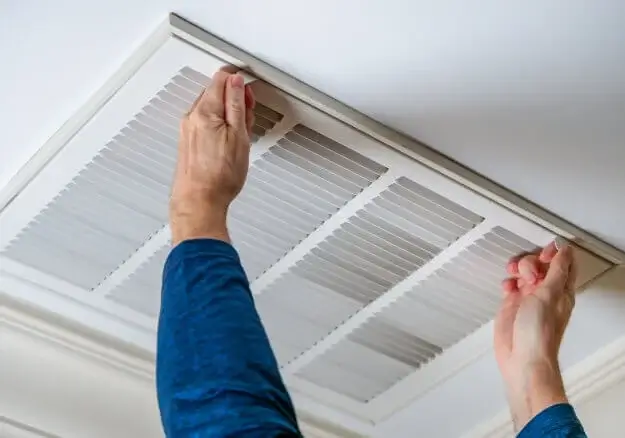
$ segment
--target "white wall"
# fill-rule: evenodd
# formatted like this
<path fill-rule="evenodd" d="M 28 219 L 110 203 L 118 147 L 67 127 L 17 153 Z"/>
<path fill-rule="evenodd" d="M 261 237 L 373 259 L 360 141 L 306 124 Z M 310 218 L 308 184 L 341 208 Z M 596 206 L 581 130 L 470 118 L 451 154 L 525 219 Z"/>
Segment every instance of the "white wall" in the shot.
<path fill-rule="evenodd" d="M 589 437 L 612 438 L 621 438 L 625 430 L 625 376 L 622 380 L 607 389 L 599 395 L 576 407 L 576 410 L 584 426 Z"/>

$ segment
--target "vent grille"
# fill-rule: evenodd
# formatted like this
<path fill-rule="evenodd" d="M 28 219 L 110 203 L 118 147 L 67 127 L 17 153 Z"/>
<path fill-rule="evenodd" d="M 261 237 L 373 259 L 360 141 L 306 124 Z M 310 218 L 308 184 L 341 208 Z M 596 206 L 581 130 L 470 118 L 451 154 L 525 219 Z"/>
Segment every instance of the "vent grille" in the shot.
<path fill-rule="evenodd" d="M 271 340 L 280 365 L 284 365 L 306 350 L 361 307 L 360 303 L 313 282 L 307 280 L 291 273 L 288 273 L 279 279 L 265 292 L 255 297 L 256 306 Z"/>
<path fill-rule="evenodd" d="M 281 364 L 291 361 L 328 334 L 342 322 L 364 306 L 382 295 L 434 257 L 446 246 L 480 222 L 482 218 L 450 201 L 441 199 L 421 186 L 405 178 L 401 178 L 344 223 L 330 236 L 314 248 L 287 273 L 256 298 L 257 306 L 278 354 Z M 441 214 L 453 218 L 453 222 L 442 220 Z M 435 236 L 439 248 L 423 238 L 434 240 Z M 394 209 L 392 213 L 382 205 L 392 205 Z M 405 217 L 411 217 L 409 224 Z"/>
<path fill-rule="evenodd" d="M 162 273 L 165 262 L 170 251 L 169 245 L 158 250 L 149 260 L 142 265 L 131 275 L 110 293 L 108 298 L 118 303 L 126 306 L 134 310 L 149 316 L 154 317 L 158 315 L 160 307 L 160 300 L 162 281 Z"/>
<path fill-rule="evenodd" d="M 254 299 L 288 384 L 320 418 L 330 413 L 339 422 L 343 412 L 348 423 L 367 427 L 388 417 L 428 388 L 419 384 L 420 380 L 444 381 L 458 358 L 475 358 L 490 341 L 487 323 L 498 308 L 500 283 L 507 258 L 554 239 L 554 233 L 449 177 L 449 173 L 432 168 L 434 159 L 421 161 L 416 150 L 386 129 L 367 124 L 363 133 L 361 120 L 345 109 L 317 102 L 314 94 L 300 99 L 259 79 L 252 84 L 257 101 L 248 181 L 228 213 L 228 228 L 254 292 Z M 19 192 L 0 213 L 0 274 L 19 287 L 4 288 L 13 297 L 150 352 L 154 350 L 154 329 L 160 305 L 162 267 L 169 252 L 168 204 L 178 148 L 180 120 L 225 61 L 178 36 L 188 33 L 188 24 L 160 46 L 147 58 L 139 54 L 53 137 L 31 164 L 46 163 L 41 169 L 28 165 L 15 181 Z M 579 251 L 581 285 L 612 266 L 595 254 Z M 280 83 L 285 76 L 278 74 L 271 80 Z"/>
<path fill-rule="evenodd" d="M 37 216 L 5 250 L 5 254 L 9 257 L 86 289 L 92 289 L 129 257 L 154 233 L 166 224 L 169 193 L 176 158 L 179 120 L 188 109 L 209 78 L 186 66 L 129 122 L 46 208 Z M 259 103 L 257 110 L 257 122 L 264 126 L 256 128 L 256 139 L 272 128 L 283 116 Z"/>
<path fill-rule="evenodd" d="M 230 210 L 229 227 L 233 241 L 239 251 L 249 279 L 255 279 L 383 173 L 386 169 L 352 150 L 303 126 L 299 125 L 259 158 L 250 169 L 245 188 Z M 298 134 L 303 132 L 307 137 Z"/>
<path fill-rule="evenodd" d="M 467 336 L 494 317 L 500 301 L 500 284 L 505 275 L 505 264 L 508 259 L 517 254 L 535 249 L 533 244 L 500 227 L 496 227 L 463 251 L 454 259 L 416 286 L 399 300 L 392 304 L 325 353 L 303 368 L 298 375 L 316 384 L 330 388 L 363 402 L 370 400 L 435 357 L 439 353 Z M 358 352 L 348 363 L 343 360 L 347 348 Z M 354 374 L 363 378 L 369 383 L 353 386 Z M 381 361 L 388 363 L 386 368 L 372 366 Z"/>
<path fill-rule="evenodd" d="M 443 211 L 439 199 L 419 185 L 405 178 L 401 178 L 358 212 L 295 266 L 293 272 L 301 277 L 324 286 L 362 304 L 367 304 L 401 281 L 482 220 L 482 218 L 447 200 L 444 205 L 449 209 Z M 453 213 L 456 223 L 441 221 L 440 211 L 449 216 Z"/>

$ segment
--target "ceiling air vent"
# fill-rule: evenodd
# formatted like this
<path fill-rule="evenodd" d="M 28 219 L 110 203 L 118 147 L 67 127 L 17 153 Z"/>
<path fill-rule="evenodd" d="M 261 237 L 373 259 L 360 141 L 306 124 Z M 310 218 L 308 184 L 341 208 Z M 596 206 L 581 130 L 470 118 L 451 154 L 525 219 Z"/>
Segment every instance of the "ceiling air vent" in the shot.
<path fill-rule="evenodd" d="M 2 195 L 5 202 L 0 217 L 0 270 L 4 293 L 153 352 L 162 267 L 169 250 L 167 207 L 176 154 L 179 121 L 214 72 L 227 64 L 245 66 L 260 78 L 252 84 L 258 100 L 249 179 L 230 212 L 229 228 L 253 287 L 256 303 L 297 403 L 318 416 L 339 415 L 332 421 L 367 425 L 381 420 L 490 349 L 490 325 L 499 301 L 499 286 L 506 258 L 551 241 L 558 234 L 570 239 L 581 237 L 588 250 L 579 249 L 581 267 L 580 286 L 610 267 L 620 255 L 544 212 L 526 209 L 527 204 L 437 156 L 410 139 L 406 139 L 174 16 L 169 24 L 150 40 L 112 80 L 40 150 Z"/>

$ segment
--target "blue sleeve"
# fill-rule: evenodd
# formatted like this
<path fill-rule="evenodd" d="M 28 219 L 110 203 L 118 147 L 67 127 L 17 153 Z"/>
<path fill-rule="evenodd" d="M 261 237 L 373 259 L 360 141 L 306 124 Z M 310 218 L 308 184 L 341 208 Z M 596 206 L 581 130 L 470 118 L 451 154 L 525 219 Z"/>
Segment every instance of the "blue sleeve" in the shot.
<path fill-rule="evenodd" d="M 522 429 L 517 438 L 586 438 L 587 436 L 581 424 L 574 411 L 573 407 L 569 404 L 557 404 L 545 409 L 537 415 Z"/>
<path fill-rule="evenodd" d="M 301 437 L 292 403 L 280 375 L 277 363 L 254 305 L 247 278 L 235 249 L 225 242 L 208 239 L 184 241 L 172 250 L 166 262 L 163 275 L 162 300 L 158 332 L 156 384 L 161 417 L 168 438 L 207 437 Z"/>

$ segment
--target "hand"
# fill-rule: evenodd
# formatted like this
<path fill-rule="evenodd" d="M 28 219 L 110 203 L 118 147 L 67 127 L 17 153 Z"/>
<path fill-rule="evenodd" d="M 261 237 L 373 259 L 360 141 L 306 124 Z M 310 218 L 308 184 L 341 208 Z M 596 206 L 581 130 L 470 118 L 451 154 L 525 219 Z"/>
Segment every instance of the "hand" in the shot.
<path fill-rule="evenodd" d="M 250 133 L 254 118 L 253 110 L 255 102 L 251 88 L 245 85 L 241 75 L 219 71 L 213 77 L 211 83 L 198 98 L 182 121 L 180 135 L 177 167 L 175 173 L 169 211 L 173 245 L 186 240 L 196 238 L 212 238 L 229 241 L 226 223 L 227 212 L 231 203 L 241 190 L 245 182 L 249 165 L 250 141 Z"/>
<path fill-rule="evenodd" d="M 495 355 L 506 385 L 509 400 L 516 425 L 519 429 L 538 413 L 553 404 L 567 402 L 559 367 L 558 356 L 560 345 L 574 306 L 574 287 L 576 271 L 572 248 L 566 244 L 558 250 L 553 242 L 538 253 L 524 255 L 511 259 L 506 269 L 511 277 L 503 281 L 504 299 L 495 321 Z"/>

